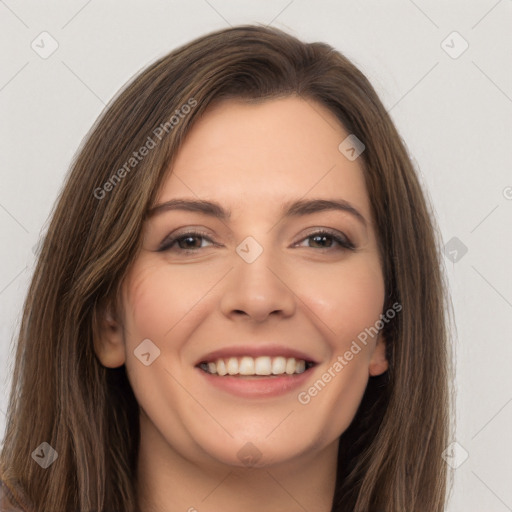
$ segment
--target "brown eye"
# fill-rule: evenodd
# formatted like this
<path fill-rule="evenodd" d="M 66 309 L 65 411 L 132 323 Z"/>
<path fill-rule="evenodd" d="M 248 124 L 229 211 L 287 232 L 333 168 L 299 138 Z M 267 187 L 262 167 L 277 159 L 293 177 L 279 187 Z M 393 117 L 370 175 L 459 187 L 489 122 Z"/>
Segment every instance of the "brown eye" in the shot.
<path fill-rule="evenodd" d="M 169 238 L 164 239 L 157 252 L 161 252 L 169 250 L 177 243 L 179 248 L 183 251 L 187 252 L 188 251 L 193 252 L 198 250 L 202 248 L 200 242 L 199 244 L 192 242 L 192 244 L 189 242 L 194 240 L 203 239 L 213 243 L 211 239 L 207 237 L 202 233 L 198 232 L 188 232 L 183 234 Z"/>
<path fill-rule="evenodd" d="M 315 240 L 314 244 L 323 244 L 327 240 L 332 240 L 335 242 L 328 244 L 330 245 L 318 248 L 323 249 L 329 249 L 333 248 L 337 244 L 340 248 L 351 250 L 355 250 L 355 245 L 346 237 L 330 231 L 319 231 L 310 234 L 302 240 L 307 240 L 311 239 Z"/>

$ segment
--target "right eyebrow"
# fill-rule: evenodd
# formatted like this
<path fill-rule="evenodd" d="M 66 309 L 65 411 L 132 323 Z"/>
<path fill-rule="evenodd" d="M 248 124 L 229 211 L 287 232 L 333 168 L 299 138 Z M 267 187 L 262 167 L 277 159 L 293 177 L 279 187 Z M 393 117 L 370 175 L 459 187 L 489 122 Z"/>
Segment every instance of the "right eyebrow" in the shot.
<path fill-rule="evenodd" d="M 171 210 L 182 210 L 201 213 L 215 217 L 224 220 L 229 219 L 231 215 L 231 211 L 226 211 L 221 205 L 212 201 L 183 199 L 179 198 L 177 199 L 173 199 L 154 206 L 148 211 L 147 216 L 151 217 L 156 214 Z"/>

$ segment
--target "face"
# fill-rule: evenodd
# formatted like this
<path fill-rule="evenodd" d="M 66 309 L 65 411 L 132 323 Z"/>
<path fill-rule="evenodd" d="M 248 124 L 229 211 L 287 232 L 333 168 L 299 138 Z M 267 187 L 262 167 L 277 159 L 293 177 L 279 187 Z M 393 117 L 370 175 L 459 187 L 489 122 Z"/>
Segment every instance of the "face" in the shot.
<path fill-rule="evenodd" d="M 360 158 L 349 160 L 337 147 L 349 135 L 329 110 L 318 103 L 293 96 L 254 104 L 231 100 L 215 105 L 193 126 L 160 190 L 143 233 L 143 247 L 123 283 L 123 313 L 113 320 L 97 351 L 106 367 L 124 364 L 141 410 L 141 436 L 157 432 L 171 450 L 192 461 L 243 466 L 250 459 L 256 465 L 291 462 L 334 445 L 353 419 L 370 376 L 385 372 L 384 339 L 369 335 L 363 344 L 360 335 L 379 321 L 384 303 L 384 282 Z M 343 205 L 339 208 L 329 207 L 329 200 Z M 185 207 L 187 201 L 196 201 L 196 206 Z"/>

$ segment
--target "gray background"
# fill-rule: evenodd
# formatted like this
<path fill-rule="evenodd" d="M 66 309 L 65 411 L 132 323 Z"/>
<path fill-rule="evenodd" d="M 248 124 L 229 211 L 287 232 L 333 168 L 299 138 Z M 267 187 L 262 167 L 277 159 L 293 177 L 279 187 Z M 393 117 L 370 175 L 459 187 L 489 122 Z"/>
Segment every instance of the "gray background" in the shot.
<path fill-rule="evenodd" d="M 328 42 L 352 59 L 370 79 L 393 118 L 419 170 L 422 183 L 434 207 L 447 249 L 444 262 L 450 285 L 455 316 L 456 385 L 458 393 L 456 451 L 447 455 L 454 469 L 454 492 L 448 511 L 512 511 L 512 374 L 510 370 L 512 347 L 509 323 L 512 311 L 512 279 L 510 270 L 512 205 L 512 178 L 510 153 L 512 126 L 512 4 L 511 0 L 453 1 L 307 1 L 295 0 L 248 2 L 222 0 L 162 1 L 66 1 L 48 2 L 0 0 L 0 109 L 1 113 L 0 190 L 0 432 L 4 431 L 15 336 L 27 287 L 34 268 L 34 249 L 45 226 L 75 150 L 107 102 L 133 74 L 177 46 L 213 30 L 241 23 L 261 22 L 282 28 L 305 40 Z M 59 45 L 53 54 L 44 59 L 30 47 L 33 41 L 40 52 L 51 48 L 51 38 L 39 35 L 46 30 Z"/>

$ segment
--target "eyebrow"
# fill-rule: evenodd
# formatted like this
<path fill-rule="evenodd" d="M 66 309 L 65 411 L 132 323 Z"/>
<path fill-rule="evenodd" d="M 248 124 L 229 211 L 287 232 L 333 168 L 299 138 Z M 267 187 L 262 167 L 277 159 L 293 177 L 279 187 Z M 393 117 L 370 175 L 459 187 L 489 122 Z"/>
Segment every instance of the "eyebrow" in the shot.
<path fill-rule="evenodd" d="M 310 199 L 308 200 L 298 200 L 285 202 L 281 209 L 282 218 L 298 217 L 313 214 L 318 212 L 334 210 L 346 212 L 350 214 L 367 228 L 367 222 L 364 216 L 352 205 L 347 201 L 343 199 Z M 231 211 L 225 209 L 218 203 L 214 201 L 177 198 L 156 205 L 148 211 L 147 217 L 151 217 L 156 214 L 171 210 L 182 210 L 201 213 L 207 215 L 223 220 L 228 220 L 231 216 Z"/>

